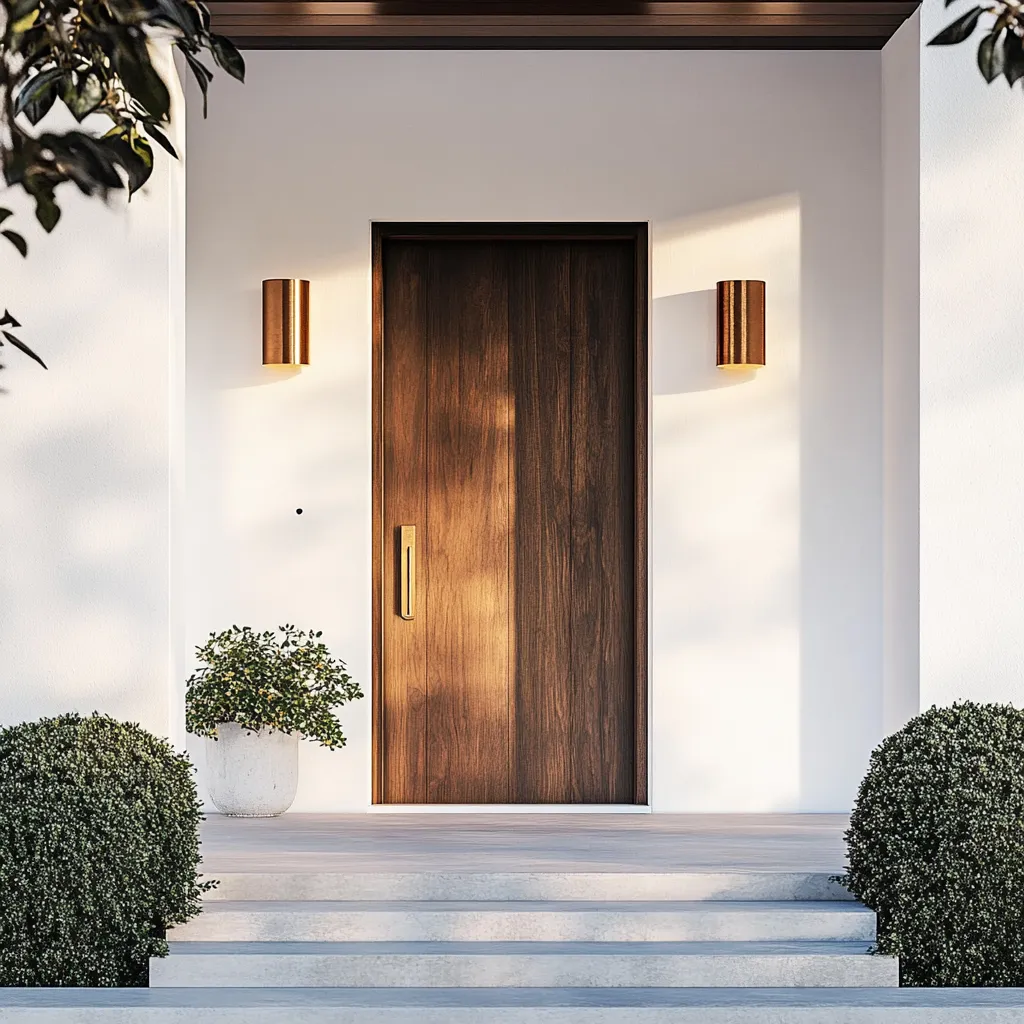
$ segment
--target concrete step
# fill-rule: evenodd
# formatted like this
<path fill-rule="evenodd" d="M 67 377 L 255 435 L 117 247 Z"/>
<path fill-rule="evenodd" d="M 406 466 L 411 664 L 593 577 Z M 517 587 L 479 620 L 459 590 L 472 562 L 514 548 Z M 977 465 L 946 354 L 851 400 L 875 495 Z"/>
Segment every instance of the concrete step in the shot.
<path fill-rule="evenodd" d="M 819 900 L 852 900 L 850 894 L 823 872 L 743 871 L 724 873 L 702 872 L 536 872 L 514 873 L 447 872 L 395 873 L 351 872 L 347 873 L 307 871 L 290 873 L 232 872 L 211 873 L 220 885 L 205 897 L 206 901 L 376 900 L 475 901 L 539 900 L 568 901 L 738 900 L 742 901 Z"/>
<path fill-rule="evenodd" d="M 626 942 L 662 941 L 873 940 L 875 936 L 875 913 L 853 902 L 588 902 L 434 902 L 346 901 L 288 902 L 228 901 L 208 904 L 201 915 L 169 933 L 174 941 L 597 941 Z"/>
<path fill-rule="evenodd" d="M 707 1024 L 1019 1024 L 1024 1018 L 1024 989 L 898 989 L 894 988 L 800 989 L 462 989 L 250 989 L 37 989 L 28 989 L 0 989 L 0 1019 L 6 1024 L 193 1024 L 478 1024 Z"/>
<path fill-rule="evenodd" d="M 458 988 L 575 987 L 679 987 L 898 986 L 898 965 L 895 959 L 868 955 L 867 942 L 695 942 L 663 943 L 423 942 L 280 942 L 172 942 L 169 958 L 152 960 L 150 982 L 152 986 L 299 987 Z"/>

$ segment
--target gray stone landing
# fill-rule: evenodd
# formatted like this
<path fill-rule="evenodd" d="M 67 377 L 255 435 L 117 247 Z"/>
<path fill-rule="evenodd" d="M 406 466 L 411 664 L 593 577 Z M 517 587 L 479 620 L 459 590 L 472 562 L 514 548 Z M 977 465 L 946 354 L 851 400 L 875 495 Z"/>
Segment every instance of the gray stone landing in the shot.
<path fill-rule="evenodd" d="M 0 1020 L 14 1024 L 576 1024 L 933 1024 L 1019 1024 L 1024 1018 L 1024 993 L 1016 989 L 737 989 L 733 988 L 617 989 L 493 989 L 191 988 L 154 988 L 126 990 L 0 989 Z"/>

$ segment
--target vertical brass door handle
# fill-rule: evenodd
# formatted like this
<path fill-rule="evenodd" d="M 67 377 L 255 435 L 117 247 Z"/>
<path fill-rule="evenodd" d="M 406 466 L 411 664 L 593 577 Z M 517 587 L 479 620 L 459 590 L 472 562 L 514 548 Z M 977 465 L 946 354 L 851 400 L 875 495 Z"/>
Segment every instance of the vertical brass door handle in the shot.
<path fill-rule="evenodd" d="M 406 620 L 413 620 L 415 612 L 416 574 L 416 544 L 415 539 L 416 527 L 412 525 L 402 525 L 400 529 L 400 617 Z"/>

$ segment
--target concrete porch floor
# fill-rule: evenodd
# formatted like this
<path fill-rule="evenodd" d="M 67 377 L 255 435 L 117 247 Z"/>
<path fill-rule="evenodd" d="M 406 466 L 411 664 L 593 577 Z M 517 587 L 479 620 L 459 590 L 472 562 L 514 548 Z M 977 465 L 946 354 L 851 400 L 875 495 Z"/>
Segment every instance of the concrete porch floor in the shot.
<path fill-rule="evenodd" d="M 835 873 L 844 869 L 847 814 L 696 815 L 371 813 L 367 814 L 294 814 L 268 819 L 243 819 L 210 814 L 202 827 L 203 868 L 207 872 L 448 872 L 679 872 L 762 871 Z"/>

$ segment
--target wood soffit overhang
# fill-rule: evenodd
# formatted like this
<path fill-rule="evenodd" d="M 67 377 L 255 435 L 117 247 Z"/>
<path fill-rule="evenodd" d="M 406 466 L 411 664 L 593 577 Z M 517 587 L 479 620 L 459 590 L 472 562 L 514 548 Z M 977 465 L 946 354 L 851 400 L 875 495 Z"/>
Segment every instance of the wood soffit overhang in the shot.
<path fill-rule="evenodd" d="M 621 49 L 879 49 L 918 6 L 920 0 L 762 0 L 754 3 L 737 0 L 657 0 L 635 3 L 565 0 L 544 3 L 531 0 L 282 0 L 210 0 L 214 28 L 245 48 L 302 48 Z"/>

